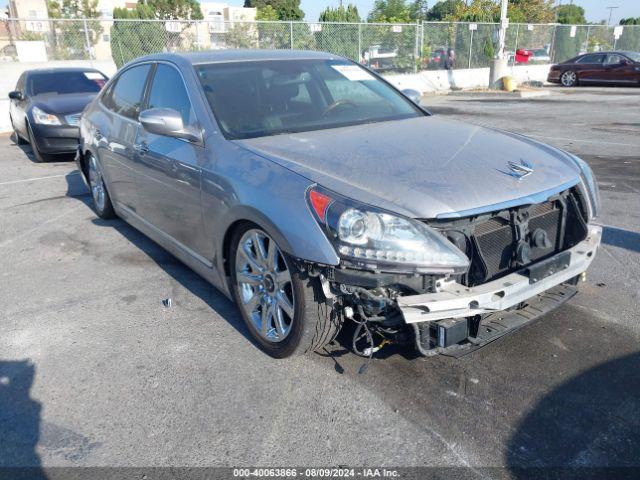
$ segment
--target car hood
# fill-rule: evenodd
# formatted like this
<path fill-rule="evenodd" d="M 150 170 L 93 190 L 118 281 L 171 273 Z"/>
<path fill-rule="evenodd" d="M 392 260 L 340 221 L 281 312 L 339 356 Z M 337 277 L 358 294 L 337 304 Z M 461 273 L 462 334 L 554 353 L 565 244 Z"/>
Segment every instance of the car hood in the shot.
<path fill-rule="evenodd" d="M 56 114 L 66 114 L 79 112 L 83 111 L 86 106 L 98 93 L 87 93 L 57 94 L 49 93 L 47 94 L 43 94 L 32 97 L 32 105 L 37 107 L 49 113 Z"/>
<path fill-rule="evenodd" d="M 559 191 L 579 182 L 579 168 L 571 158 L 562 151 L 523 136 L 433 116 L 300 133 L 270 136 L 235 141 L 244 147 L 344 196 L 415 218 L 431 218 L 462 215 L 477 209 L 489 211 L 506 202 L 514 205 L 532 203 L 531 196 L 552 190 Z M 534 171 L 520 180 L 513 176 L 508 162 L 527 163 Z"/>

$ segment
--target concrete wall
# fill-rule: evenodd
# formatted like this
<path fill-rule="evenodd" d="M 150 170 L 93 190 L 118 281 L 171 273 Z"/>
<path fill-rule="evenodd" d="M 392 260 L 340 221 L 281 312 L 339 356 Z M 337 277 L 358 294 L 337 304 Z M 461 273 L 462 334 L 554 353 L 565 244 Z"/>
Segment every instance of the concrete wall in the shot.
<path fill-rule="evenodd" d="M 399 89 L 410 88 L 426 93 L 450 90 L 452 88 L 469 88 L 488 87 L 489 75 L 489 68 L 469 69 L 447 71 L 443 70 L 425 71 L 415 74 L 389 75 L 385 77 Z M 9 101 L 7 97 L 8 92 L 13 90 L 20 75 L 24 70 L 36 68 L 69 67 L 81 66 L 86 67 L 92 66 L 100 70 L 108 76 L 112 76 L 118 70 L 112 61 L 96 61 L 92 62 L 79 60 L 80 61 L 51 61 L 45 64 L 39 63 L 33 64 L 29 63 L 7 62 L 0 63 L 2 70 L 0 78 L 0 132 L 6 132 L 11 130 L 9 115 Z M 528 65 L 511 67 L 510 71 L 518 82 L 529 81 L 545 81 L 549 70 L 550 65 Z"/>
<path fill-rule="evenodd" d="M 489 68 L 480 68 L 478 69 L 443 70 L 428 70 L 413 74 L 390 75 L 386 76 L 387 80 L 400 89 L 410 88 L 425 93 L 431 93 L 456 89 L 481 88 L 489 86 Z M 520 83 L 527 81 L 546 81 L 550 65 L 526 65 L 509 67 L 510 74 Z"/>

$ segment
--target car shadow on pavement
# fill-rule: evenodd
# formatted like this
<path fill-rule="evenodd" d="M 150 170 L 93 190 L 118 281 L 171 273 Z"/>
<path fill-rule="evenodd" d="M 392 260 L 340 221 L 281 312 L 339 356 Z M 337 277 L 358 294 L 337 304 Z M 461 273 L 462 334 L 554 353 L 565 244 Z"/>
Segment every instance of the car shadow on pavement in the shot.
<path fill-rule="evenodd" d="M 18 360 L 14 361 L 0 360 L 0 478 L 39 480 L 47 478 L 41 468 L 41 462 L 36 450 L 40 437 L 40 420 L 41 404 L 30 397 L 30 392 L 35 376 L 35 365 L 27 360 Z"/>
<path fill-rule="evenodd" d="M 602 242 L 605 244 L 621 248 L 638 253 L 640 253 L 640 233 L 635 232 L 615 227 L 607 226 L 603 228 Z"/>
<path fill-rule="evenodd" d="M 636 352 L 595 366 L 563 383 L 542 398 L 520 422 L 510 440 L 507 449 L 506 462 L 515 479 L 544 478 L 582 479 L 599 478 L 637 478 L 640 471 L 640 353 Z M 633 470 L 598 470 L 607 469 L 631 468 Z"/>
<path fill-rule="evenodd" d="M 185 265 L 168 251 L 145 235 L 134 228 L 121 219 L 105 220 L 96 216 L 92 221 L 95 226 L 113 228 L 137 248 L 143 252 L 158 266 L 192 294 L 203 300 L 208 306 L 225 320 L 257 348 L 259 348 L 249 332 L 234 304 L 206 280 Z M 93 212 L 91 195 L 80 174 L 75 170 L 66 175 L 67 187 L 67 196 L 75 198 L 83 203 Z"/>

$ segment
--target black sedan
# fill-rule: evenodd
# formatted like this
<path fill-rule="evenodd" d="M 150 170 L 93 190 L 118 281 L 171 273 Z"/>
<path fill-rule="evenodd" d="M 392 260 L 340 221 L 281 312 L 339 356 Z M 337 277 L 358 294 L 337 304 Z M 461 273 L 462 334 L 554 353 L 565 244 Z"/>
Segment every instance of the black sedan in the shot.
<path fill-rule="evenodd" d="M 107 80 L 106 76 L 98 70 L 77 68 L 27 70 L 20 76 L 15 90 L 9 93 L 10 103 L 10 117 L 16 142 L 21 143 L 28 141 L 31 145 L 36 162 L 43 162 L 51 155 L 75 153 L 78 144 L 79 132 L 78 124 L 81 112 L 100 90 Z"/>
<path fill-rule="evenodd" d="M 619 51 L 615 52 L 601 52 L 584 54 L 551 67 L 548 77 L 548 82 L 559 83 L 566 87 L 570 87 L 580 84 L 603 84 L 640 85 L 640 53 L 628 51 Z"/>

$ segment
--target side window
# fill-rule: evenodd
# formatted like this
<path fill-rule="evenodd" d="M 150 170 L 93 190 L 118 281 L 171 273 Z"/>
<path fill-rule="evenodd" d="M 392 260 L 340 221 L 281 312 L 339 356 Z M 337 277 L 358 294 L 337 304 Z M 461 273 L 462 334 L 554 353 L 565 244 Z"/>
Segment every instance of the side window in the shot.
<path fill-rule="evenodd" d="M 148 102 L 148 108 L 170 108 L 176 110 L 182 115 L 183 123 L 186 126 L 194 125 L 196 119 L 182 78 L 178 71 L 174 68 L 165 64 L 158 64 L 157 68 L 154 75 Z"/>
<path fill-rule="evenodd" d="M 606 59 L 605 61 L 605 65 L 616 65 L 621 63 L 623 58 L 619 55 L 615 54 L 608 54 Z"/>
<path fill-rule="evenodd" d="M 146 64 L 131 68 L 122 73 L 116 80 L 116 82 L 107 93 L 103 100 L 104 105 L 109 109 L 119 114 L 132 119 L 137 120 L 143 98 L 145 84 L 150 68 L 150 64 Z"/>
<path fill-rule="evenodd" d="M 602 64 L 604 59 L 604 55 L 596 54 L 589 54 L 591 55 L 586 55 L 578 60 L 577 63 L 584 64 Z"/>

